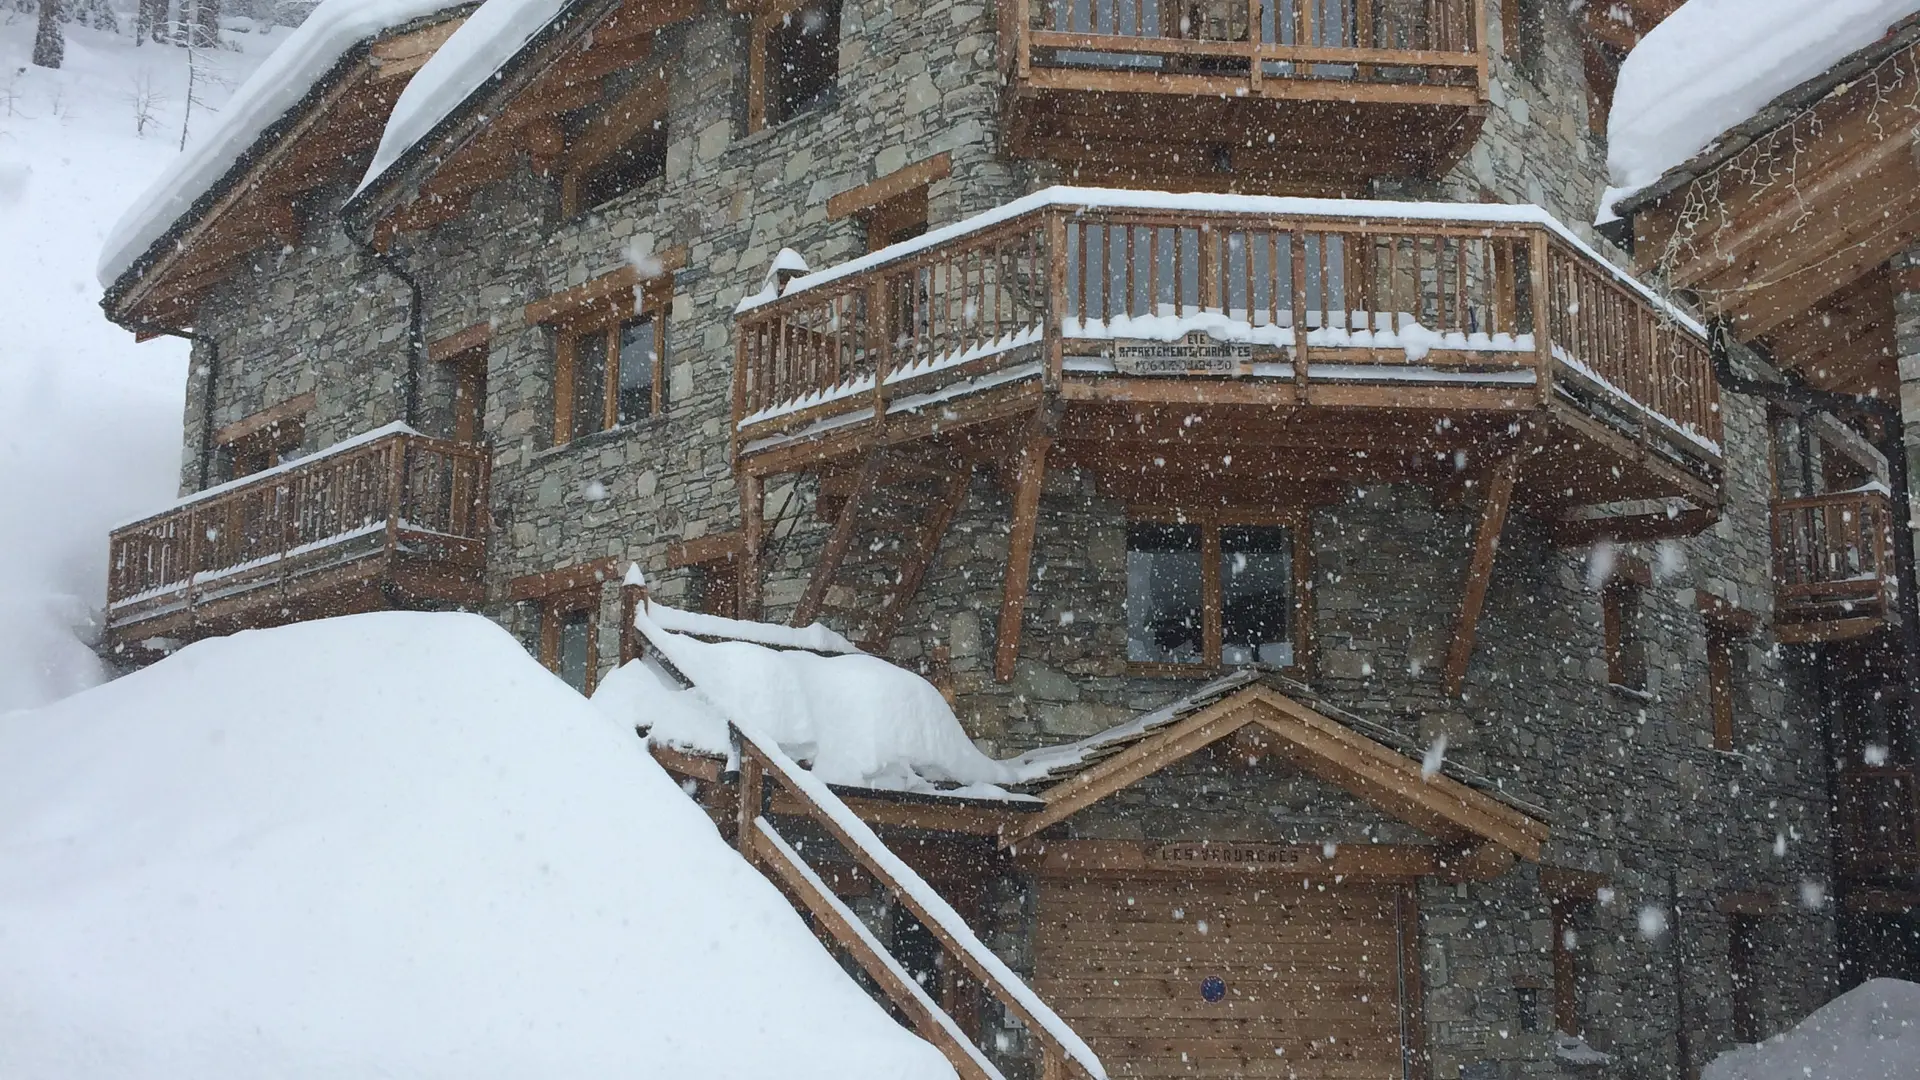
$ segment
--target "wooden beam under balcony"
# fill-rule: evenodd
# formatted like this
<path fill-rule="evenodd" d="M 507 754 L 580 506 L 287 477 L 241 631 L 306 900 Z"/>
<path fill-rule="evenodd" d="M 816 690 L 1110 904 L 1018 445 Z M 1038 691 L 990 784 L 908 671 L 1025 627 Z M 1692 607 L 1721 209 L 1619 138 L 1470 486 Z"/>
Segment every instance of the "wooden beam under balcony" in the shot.
<path fill-rule="evenodd" d="M 432 439 L 397 427 L 219 487 L 113 532 L 110 547 L 106 637 L 111 644 L 128 647 L 153 638 L 184 640 L 306 619 L 395 607 L 472 607 L 482 602 L 490 458 L 483 447 Z"/>

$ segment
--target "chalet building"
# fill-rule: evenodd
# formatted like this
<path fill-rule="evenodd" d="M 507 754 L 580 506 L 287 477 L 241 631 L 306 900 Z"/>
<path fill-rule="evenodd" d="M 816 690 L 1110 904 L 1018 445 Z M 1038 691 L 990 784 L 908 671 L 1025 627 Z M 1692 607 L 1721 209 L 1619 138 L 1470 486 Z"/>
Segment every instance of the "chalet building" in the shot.
<path fill-rule="evenodd" d="M 1605 117 L 1620 59 L 1673 2 L 1570 6 L 1521 0 L 996 0 L 564 0 L 537 26 L 458 5 L 348 44 L 291 112 L 245 137 L 228 167 L 110 264 L 107 315 L 130 330 L 192 338 L 180 503 L 114 532 L 106 644 L 128 663 L 234 629 L 385 607 L 480 609 L 583 693 L 674 631 L 811 649 L 766 627 L 824 625 L 938 687 L 977 746 L 1023 766 L 1003 797 L 840 789 L 887 848 L 876 855 L 749 734 L 726 760 L 661 745 L 656 752 L 894 1005 L 970 1077 L 1517 1077 L 1689 1075 L 1719 1050 L 1778 1031 L 1870 973 L 1916 973 L 1911 936 L 1920 847 L 1907 707 L 1912 548 L 1893 539 L 1909 472 L 1895 422 L 1852 397 L 1878 387 L 1884 412 L 1919 345 L 1920 280 L 1895 244 L 1842 287 L 1873 311 L 1823 335 L 1825 296 L 1782 297 L 1754 327 L 1652 256 L 1701 165 L 1630 206 L 1633 255 L 1585 225 L 1603 194 Z M 896 881 L 891 858 L 909 861 L 1099 1058 L 1091 1065 L 999 976 L 935 931 L 941 914 Z M 852 854 L 835 872 L 802 873 L 760 817 Z M 649 620 L 649 605 L 733 621 Z M 1920 185 L 1872 191 L 1904 209 Z"/>

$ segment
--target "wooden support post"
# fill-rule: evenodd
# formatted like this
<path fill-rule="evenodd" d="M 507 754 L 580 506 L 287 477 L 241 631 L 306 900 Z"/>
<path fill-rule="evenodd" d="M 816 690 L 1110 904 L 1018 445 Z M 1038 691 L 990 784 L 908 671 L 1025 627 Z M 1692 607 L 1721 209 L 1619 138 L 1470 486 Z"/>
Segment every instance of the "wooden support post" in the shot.
<path fill-rule="evenodd" d="M 762 478 L 740 468 L 736 473 L 736 482 L 742 502 L 742 547 L 737 585 L 739 613 L 742 618 L 755 619 L 759 617 L 762 599 L 762 573 L 761 556 L 764 543 L 764 502 Z"/>
<path fill-rule="evenodd" d="M 761 814 L 765 785 L 765 773 L 762 762 L 748 740 L 741 739 L 735 820 L 737 849 L 751 861 L 753 857 L 755 829 L 753 823 Z"/>
<path fill-rule="evenodd" d="M 999 682 L 1012 680 L 1019 649 L 1025 601 L 1028 588 L 1039 501 L 1045 473 L 1045 459 L 1052 441 L 1051 436 L 1035 435 L 1029 438 L 1020 455 L 1014 497 L 1006 579 L 996 641 L 995 672 Z"/>
<path fill-rule="evenodd" d="M 1478 619 L 1484 607 L 1499 538 L 1504 526 L 1523 453 L 1516 449 L 1492 471 L 1476 534 L 1475 547 L 1469 568 L 1462 611 L 1448 655 L 1444 672 L 1444 686 L 1448 697 L 1457 697 L 1461 692 L 1473 648 Z"/>
<path fill-rule="evenodd" d="M 1535 390 L 1543 407 L 1550 401 L 1553 374 L 1551 325 L 1552 321 L 1549 292 L 1550 285 L 1548 236 L 1544 228 L 1536 227 L 1531 233 L 1529 258 L 1530 286 L 1533 315 L 1537 378 Z"/>

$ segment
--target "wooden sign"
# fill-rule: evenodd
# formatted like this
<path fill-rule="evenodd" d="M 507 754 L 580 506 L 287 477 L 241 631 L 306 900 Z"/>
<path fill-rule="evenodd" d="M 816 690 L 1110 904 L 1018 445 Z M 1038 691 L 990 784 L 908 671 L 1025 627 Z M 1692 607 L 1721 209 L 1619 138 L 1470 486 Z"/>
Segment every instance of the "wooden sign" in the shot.
<path fill-rule="evenodd" d="M 1149 845 L 1146 858 L 1151 865 L 1169 867 L 1274 868 L 1298 865 L 1308 849 L 1299 846 L 1244 842 L 1191 842 Z"/>
<path fill-rule="evenodd" d="M 1113 348 L 1113 359 L 1116 369 L 1122 374 L 1140 376 L 1176 376 L 1187 375 L 1238 376 L 1251 375 L 1253 371 L 1252 346 L 1246 343 L 1218 341 L 1204 331 L 1192 331 L 1179 341 L 1118 343 Z"/>

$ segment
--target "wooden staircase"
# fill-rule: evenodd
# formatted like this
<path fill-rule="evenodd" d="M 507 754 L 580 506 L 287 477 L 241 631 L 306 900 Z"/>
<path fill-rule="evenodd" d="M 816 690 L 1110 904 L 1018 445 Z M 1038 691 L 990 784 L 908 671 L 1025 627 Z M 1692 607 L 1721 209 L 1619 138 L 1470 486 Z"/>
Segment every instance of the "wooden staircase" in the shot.
<path fill-rule="evenodd" d="M 939 548 L 954 513 L 967 493 L 972 463 L 939 447 L 915 446 L 881 446 L 870 451 L 857 470 L 807 588 L 790 620 L 794 626 L 804 626 L 824 617 L 866 651 L 884 651 Z"/>

